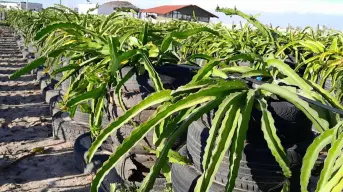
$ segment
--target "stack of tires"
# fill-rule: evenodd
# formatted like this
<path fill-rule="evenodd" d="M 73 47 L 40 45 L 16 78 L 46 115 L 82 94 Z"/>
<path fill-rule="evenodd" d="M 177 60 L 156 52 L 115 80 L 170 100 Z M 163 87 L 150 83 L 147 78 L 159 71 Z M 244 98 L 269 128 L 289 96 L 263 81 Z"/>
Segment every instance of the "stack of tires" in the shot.
<path fill-rule="evenodd" d="M 89 131 L 86 124 L 85 116 L 78 117 L 75 121 L 69 117 L 69 115 L 60 111 L 60 110 L 54 107 L 53 118 L 53 134 L 56 139 L 62 139 L 65 141 L 70 141 L 74 142 L 77 137 L 81 134 L 85 133 Z M 59 88 L 54 88 L 59 79 L 54 79 L 50 77 L 48 73 L 46 73 L 43 67 L 37 68 L 39 69 L 32 70 L 31 74 L 36 74 L 36 78 L 40 85 L 42 93 L 45 98 L 46 103 L 57 105 L 55 104 L 60 100 L 63 95 L 63 90 Z M 24 40 L 23 36 L 18 34 L 16 39 L 17 43 L 21 50 L 23 57 L 28 60 L 29 63 L 39 56 L 36 49 L 30 44 L 25 48 Z M 81 122 L 77 123 L 78 120 L 81 120 Z"/>
<path fill-rule="evenodd" d="M 152 154 L 143 147 L 145 146 L 153 148 L 153 130 L 147 134 L 147 136 L 133 148 L 132 148 L 129 154 L 118 162 L 116 166 L 105 178 L 101 187 L 103 191 L 109 191 L 110 184 L 119 180 L 121 183 L 132 186 L 133 185 L 138 187 L 149 172 L 151 167 L 154 165 L 156 159 L 156 155 Z M 129 109 L 137 104 L 153 92 L 155 92 L 154 83 L 149 77 L 147 73 L 140 75 L 136 72 L 123 86 L 122 91 L 122 98 L 125 109 Z M 163 65 L 163 66 L 155 68 L 160 77 L 165 89 L 175 89 L 190 82 L 193 76 L 193 72 L 191 69 L 180 66 L 172 65 Z M 115 133 L 111 135 L 112 140 L 116 146 L 120 145 L 128 135 L 130 135 L 134 128 L 147 120 L 156 111 L 156 106 L 143 111 L 133 118 L 131 122 L 118 129 Z M 114 92 L 111 92 L 110 111 L 109 109 L 111 119 L 115 119 L 124 113 Z M 163 191 L 166 187 L 166 181 L 161 174 L 156 181 L 152 191 Z M 133 69 L 130 67 L 125 67 L 120 71 L 121 79 Z M 174 145 L 174 148 L 178 148 L 185 140 L 185 136 L 184 139 L 180 138 Z"/>
<path fill-rule="evenodd" d="M 141 75 L 134 75 L 123 85 L 122 96 L 123 103 L 125 108 L 129 109 L 134 106 L 140 102 L 150 94 L 156 91 L 155 90 L 153 82 L 149 77 L 147 73 Z M 165 66 L 155 68 L 160 77 L 165 89 L 175 89 L 181 86 L 186 84 L 190 81 L 192 77 L 192 73 L 190 69 L 174 65 L 163 65 Z M 119 129 L 116 133 L 112 135 L 112 139 L 117 145 L 121 144 L 126 137 L 130 134 L 134 127 L 146 121 L 155 111 L 157 107 L 152 107 L 142 112 L 135 117 L 131 123 L 126 125 Z M 112 98 L 110 109 L 110 118 L 115 119 L 123 114 L 123 110 L 119 104 L 117 97 L 113 91 L 112 94 Z M 152 147 L 153 145 L 152 138 L 153 140 L 153 131 L 150 131 L 144 140 L 131 150 L 132 153 L 146 153 L 146 150 L 142 146 Z M 121 76 L 123 77 L 133 68 L 129 67 L 126 67 L 121 70 Z"/>
<path fill-rule="evenodd" d="M 260 125 L 261 114 L 258 110 L 254 110 L 250 121 L 246 140 L 235 185 L 234 191 L 239 192 L 262 192 L 281 191 L 286 179 L 283 175 L 280 167 L 276 161 L 264 140 Z M 285 101 L 271 101 L 269 104 L 269 109 L 274 117 L 278 135 L 285 147 L 286 152 L 291 165 L 292 176 L 290 179 L 291 187 L 290 191 L 295 192 L 300 191 L 300 171 L 302 160 L 307 148 L 313 139 L 313 134 L 311 130 L 311 122 L 306 120 L 306 116 L 293 105 Z M 211 126 L 211 120 L 214 116 L 214 111 L 205 115 L 199 120 L 192 123 L 188 130 L 186 146 L 180 149 L 180 153 L 188 157 L 193 163 L 193 165 L 181 166 L 183 165 L 173 164 L 172 169 L 172 183 L 174 192 L 184 192 L 193 191 L 197 181 L 203 170 L 202 162 L 207 139 L 209 136 L 209 130 Z M 229 169 L 230 165 L 229 158 L 229 151 L 227 151 L 215 177 L 213 184 L 211 186 L 210 191 L 217 192 L 224 191 L 228 181 Z"/>
<path fill-rule="evenodd" d="M 80 109 L 76 110 L 75 115 L 71 118 L 68 112 L 64 112 L 59 108 L 58 103 L 62 101 L 62 98 L 67 91 L 69 87 L 69 82 L 68 80 L 62 83 L 62 85 L 58 87 L 54 86 L 62 79 L 62 74 L 59 74 L 52 78 L 49 74 L 44 72 L 44 69 L 41 68 L 36 71 L 37 77 L 37 82 L 39 80 L 42 93 L 45 97 L 45 101 L 50 104 L 50 110 L 52 117 L 52 122 L 53 134 L 54 138 L 68 142 L 74 143 L 74 156 L 75 168 L 84 173 L 95 173 L 102 165 L 108 158 L 110 153 L 113 151 L 113 142 L 109 139 L 104 143 L 91 162 L 87 164 L 84 159 L 84 155 L 91 145 L 93 139 L 91 136 L 89 124 L 89 114 L 81 112 Z M 104 117 L 103 120 L 103 126 L 105 126 L 109 123 L 108 119 Z M 64 62 L 68 62 L 67 60 Z"/>
<path fill-rule="evenodd" d="M 56 76 L 56 79 L 50 77 L 48 73 L 46 73 L 42 67 L 32 71 L 31 74 L 36 74 L 37 80 L 40 84 L 41 89 L 43 94 L 45 98 L 46 103 L 50 103 L 52 111 L 54 111 L 53 116 L 53 133 L 55 138 L 70 142 L 75 142 L 74 151 L 75 167 L 82 172 L 89 173 L 95 173 L 98 168 L 101 167 L 103 162 L 107 160 L 109 156 L 108 153 L 106 154 L 105 149 L 103 149 L 98 153 L 96 155 L 92 162 L 88 164 L 85 163 L 84 158 L 84 154 L 88 149 L 91 144 L 91 139 L 89 131 L 88 120 L 88 114 L 77 111 L 73 119 L 69 117 L 69 114 L 62 112 L 58 107 L 56 103 L 60 101 L 66 90 L 61 87 L 55 88 L 56 83 L 60 80 L 61 76 Z M 27 49 L 24 44 L 24 38 L 20 35 L 16 36 L 17 43 L 20 48 L 22 56 L 30 62 L 38 56 L 33 46 L 28 45 Z M 112 145 L 110 146 L 108 145 L 106 149 L 112 149 Z M 108 124 L 108 119 L 106 123 L 104 120 L 104 124 Z M 65 85 L 64 88 L 68 88 Z"/>
<path fill-rule="evenodd" d="M 243 154 L 236 183 L 235 191 L 280 191 L 286 180 L 278 164 L 268 148 L 263 136 L 260 126 L 261 113 L 255 110 L 251 121 Z M 313 139 L 313 134 L 311 130 L 311 122 L 307 120 L 305 115 L 293 105 L 285 101 L 271 101 L 269 104 L 269 109 L 272 113 L 278 128 L 278 134 L 286 148 L 287 154 L 290 162 L 293 175 L 291 179 L 291 191 L 300 191 L 299 181 L 301 162 L 307 148 Z M 184 166 L 176 164 L 172 165 L 172 179 L 174 191 L 193 191 L 197 179 L 203 170 L 201 164 L 205 146 L 214 112 L 207 114 L 200 120 L 193 123 L 188 130 L 186 145 L 179 150 L 181 154 L 189 157 L 193 161 L 193 166 Z M 154 162 L 154 155 L 149 155 L 141 146 L 152 146 L 152 137 L 153 133 L 151 131 L 142 142 L 131 150 L 131 153 L 117 164 L 116 169 L 111 171 L 104 181 L 102 187 L 109 189 L 109 184 L 118 181 L 118 176 L 121 182 L 134 182 L 139 186 L 140 182 L 149 171 Z M 135 105 L 151 93 L 153 84 L 147 77 L 141 76 L 133 76 L 124 85 L 123 98 L 126 108 L 128 109 Z M 229 171 L 229 158 L 227 153 L 217 174 L 211 190 L 214 191 L 224 191 Z M 128 124 L 119 129 L 116 133 L 112 135 L 112 139 L 116 146 L 120 145 L 127 136 L 131 133 L 134 128 L 133 124 Z M 176 83 L 173 75 L 169 76 L 157 69 L 166 88 L 174 89 L 188 82 L 180 82 Z M 156 110 L 154 109 L 148 109 L 135 117 L 133 122 L 137 125 L 147 120 L 150 115 Z M 111 115 L 114 119 L 123 114 L 115 95 L 113 95 L 113 107 Z M 163 178 L 159 177 L 156 182 L 153 191 L 160 191 L 164 189 L 166 184 Z M 174 146 L 174 150 L 181 146 L 183 139 L 180 139 Z M 122 76 L 125 76 L 131 69 L 125 67 L 122 71 Z M 184 71 L 186 75 L 179 75 L 185 77 L 189 71 Z"/>
<path fill-rule="evenodd" d="M 272 155 L 264 139 L 261 129 L 261 112 L 254 109 L 247 134 L 247 137 L 235 185 L 234 191 L 245 192 L 281 191 L 286 179 L 283 175 L 281 169 L 275 159 Z M 278 135 L 284 146 L 291 164 L 292 176 L 290 179 L 291 187 L 291 191 L 300 191 L 300 171 L 302 159 L 308 146 L 313 140 L 313 134 L 311 130 L 311 122 L 307 120 L 305 115 L 293 105 L 285 101 L 273 101 L 269 101 L 269 109 L 274 117 Z M 215 110 L 210 113 L 205 115 L 189 127 L 187 135 L 185 139 L 181 139 L 174 144 L 174 149 L 179 149 L 183 142 L 187 143 L 179 151 L 182 155 L 187 156 L 194 164 L 184 166 L 176 164 L 172 164 L 172 177 L 173 191 L 180 192 L 193 191 L 197 180 L 203 170 L 201 163 L 204 153 L 206 142 L 211 124 L 211 120 L 214 116 Z M 131 149 L 130 153 L 117 163 L 115 169 L 111 170 L 102 183 L 100 191 L 109 192 L 111 183 L 119 183 L 132 186 L 139 186 L 155 162 L 155 155 L 151 154 L 142 147 L 144 146 L 153 147 L 152 137 L 153 133 L 151 132 L 135 147 Z M 125 108 L 128 109 L 137 104 L 154 91 L 153 83 L 146 75 L 133 75 L 124 85 L 122 93 Z M 168 65 L 161 69 L 155 68 L 159 74 L 163 83 L 166 88 L 175 89 L 191 80 L 192 74 L 189 69 L 168 69 Z M 155 107 L 142 112 L 133 119 L 133 122 L 126 124 L 111 136 L 114 147 L 120 145 L 136 126 L 147 120 L 150 115 L 157 109 Z M 220 166 L 210 190 L 215 192 L 224 190 L 229 172 L 229 153 L 227 152 Z M 75 152 L 81 158 L 91 145 L 92 138 L 87 133 L 80 136 L 75 143 Z M 111 92 L 111 99 L 109 102 L 111 120 L 115 119 L 123 114 L 123 110 L 118 103 L 117 97 L 114 92 Z M 94 163 L 90 165 L 83 164 L 84 171 L 94 167 L 97 168 L 109 157 L 100 151 L 94 159 Z M 161 174 L 157 179 L 152 191 L 163 191 L 166 187 L 166 181 Z M 132 68 L 123 68 L 121 74 L 123 78 Z M 179 76 L 185 77 L 181 82 Z M 179 75 L 171 74 L 171 71 L 178 74 Z"/>
<path fill-rule="evenodd" d="M 58 105 L 59 102 L 63 100 L 61 99 L 68 89 L 68 86 L 63 86 L 56 87 L 55 85 L 61 80 L 62 76 L 60 73 L 53 78 L 41 68 L 37 72 L 37 79 L 40 83 L 41 90 L 46 102 L 50 104 L 50 110 L 53 120 L 53 135 L 56 139 L 60 139 L 66 141 L 74 142 L 79 135 L 89 132 L 90 129 L 88 125 L 89 121 L 89 115 L 80 111 L 76 111 L 75 115 L 72 119 L 69 115 L 69 113 L 61 111 Z M 104 123 L 108 123 L 108 121 L 104 121 Z M 67 60 L 63 62 L 68 62 Z"/>
<path fill-rule="evenodd" d="M 129 123 L 120 128 L 119 130 L 109 137 L 96 154 L 91 163 L 87 164 L 84 159 L 84 155 L 91 145 L 94 139 L 89 132 L 89 115 L 78 110 L 72 119 L 68 113 L 63 112 L 59 109 L 58 104 L 69 87 L 68 80 L 56 89 L 55 86 L 61 77 L 57 76 L 53 80 L 48 74 L 44 75 L 42 69 L 37 72 L 37 78 L 41 83 L 41 88 L 46 99 L 46 102 L 50 103 L 51 111 L 53 118 L 53 133 L 55 138 L 67 141 L 74 142 L 74 149 L 75 167 L 79 170 L 85 173 L 95 173 L 107 159 L 116 146 L 120 145 L 136 126 L 147 120 L 153 113 L 157 109 L 153 107 L 142 112 L 138 115 Z M 105 192 L 110 191 L 110 183 L 121 183 L 127 185 L 139 186 L 148 172 L 155 162 L 156 158 L 154 154 L 150 154 L 143 146 L 147 146 L 153 148 L 153 132 L 150 132 L 135 148 L 131 149 L 130 153 L 119 162 L 115 168 L 105 178 L 101 186 L 101 191 Z M 149 77 L 148 73 L 138 75 L 137 70 L 135 73 L 124 85 L 122 89 L 122 96 L 124 104 L 126 110 L 137 104 L 150 94 L 155 92 L 153 81 Z M 193 71 L 188 68 L 171 65 L 163 65 L 165 66 L 155 68 L 159 74 L 165 88 L 174 89 L 186 84 L 190 81 L 193 75 Z M 124 111 L 120 105 L 114 91 L 110 91 L 110 98 L 106 103 L 108 106 L 107 114 L 103 116 L 103 127 L 105 127 L 112 121 L 122 115 Z M 161 175 L 156 182 L 153 191 L 163 191 L 166 187 L 166 179 Z M 122 69 L 120 74 L 122 79 L 129 71 L 134 70 L 130 67 L 126 67 Z M 185 136 L 184 139 L 179 139 L 174 148 L 176 148 L 185 140 Z"/>
<path fill-rule="evenodd" d="M 73 119 L 69 117 L 69 114 L 64 112 L 60 110 L 58 106 L 58 102 L 61 101 L 65 91 L 59 88 L 54 88 L 58 80 L 51 78 L 48 74 L 44 74 L 44 69 L 39 69 L 37 72 L 37 80 L 40 81 L 40 85 L 42 93 L 45 98 L 46 103 L 50 103 L 50 111 L 53 118 L 53 134 L 56 139 L 60 139 L 66 141 L 74 141 L 81 134 L 85 133 L 89 131 L 87 119 L 87 115 L 83 116 L 84 115 L 74 117 Z"/>
<path fill-rule="evenodd" d="M 69 86 L 69 81 L 64 82 L 59 88 L 55 88 L 55 84 L 60 80 L 61 76 L 57 76 L 57 80 L 51 79 L 48 75 L 44 75 L 41 68 L 37 73 L 37 78 L 40 82 L 43 93 L 46 97 L 46 102 L 50 103 L 53 120 L 53 133 L 55 138 L 67 141 L 74 142 L 74 151 L 75 165 L 78 170 L 88 173 L 95 173 L 109 157 L 110 153 L 131 133 L 134 128 L 149 118 L 157 108 L 155 107 L 145 110 L 136 116 L 133 120 L 116 131 L 104 144 L 96 154 L 91 163 L 86 164 L 84 157 L 94 139 L 89 132 L 89 115 L 78 110 L 72 119 L 68 113 L 63 112 L 59 109 L 57 104 L 62 98 Z M 269 149 L 265 141 L 260 127 L 261 112 L 254 109 L 249 125 L 245 147 L 243 151 L 234 191 L 241 192 L 248 192 L 281 191 L 286 179 L 283 175 L 281 169 Z M 269 108 L 275 120 L 278 135 L 284 146 L 291 164 L 292 176 L 290 180 L 292 192 L 300 191 L 300 171 L 302 159 L 308 146 L 313 140 L 312 126 L 304 114 L 293 105 L 285 101 L 269 101 Z M 172 165 L 172 183 L 174 192 L 182 192 L 193 191 L 197 180 L 204 169 L 201 164 L 212 120 L 215 110 L 192 123 L 186 135 L 174 144 L 174 149 L 178 149 L 181 154 L 188 157 L 194 165 Z M 110 183 L 119 183 L 139 186 L 155 162 L 155 155 L 145 150 L 143 146 L 153 147 L 153 132 L 149 132 L 142 141 L 127 154 L 105 178 L 101 186 L 101 191 L 105 192 L 110 191 Z M 124 111 L 134 106 L 155 91 L 154 85 L 147 73 L 140 75 L 136 72 L 122 87 L 122 97 L 125 109 L 120 106 L 114 91 L 110 92 L 110 98 L 107 102 L 109 109 L 103 119 L 103 126 L 122 115 Z M 191 80 L 193 73 L 191 69 L 172 65 L 165 65 L 155 68 L 159 75 L 165 88 L 174 89 L 186 84 Z M 215 192 L 224 191 L 227 183 L 229 171 L 229 154 L 227 151 L 209 191 Z M 166 181 L 161 174 L 156 182 L 152 191 L 163 191 L 166 187 Z M 125 66 L 121 71 L 122 78 L 134 69 Z"/>

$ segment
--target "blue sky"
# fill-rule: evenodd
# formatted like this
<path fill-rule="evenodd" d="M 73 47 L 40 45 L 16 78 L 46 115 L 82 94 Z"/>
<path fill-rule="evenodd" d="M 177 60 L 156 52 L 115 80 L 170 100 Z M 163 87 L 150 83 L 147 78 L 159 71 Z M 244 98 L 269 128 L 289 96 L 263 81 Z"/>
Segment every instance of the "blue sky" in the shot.
<path fill-rule="evenodd" d="M 343 0 L 186 0 L 127 0 L 141 8 L 150 8 L 155 6 L 172 4 L 176 5 L 191 4 L 199 5 L 201 7 L 219 16 L 221 21 L 228 23 L 237 22 L 240 20 L 235 17 L 231 18 L 219 13 L 215 13 L 215 7 L 218 5 L 222 7 L 233 7 L 235 6 L 246 13 L 253 14 L 253 15 L 260 14 L 258 18 L 262 23 L 270 23 L 276 26 L 286 27 L 289 23 L 295 27 L 299 26 L 304 27 L 308 25 L 313 26 L 317 26 L 317 24 L 323 25 L 340 30 L 343 30 Z M 86 3 L 86 0 L 71 0 L 73 1 L 62 0 L 63 4 L 74 8 L 77 4 Z M 50 6 L 56 3 L 59 3 L 59 0 L 28 0 L 30 1 L 43 3 L 44 7 Z M 104 3 L 110 0 L 91 0 L 92 3 Z"/>

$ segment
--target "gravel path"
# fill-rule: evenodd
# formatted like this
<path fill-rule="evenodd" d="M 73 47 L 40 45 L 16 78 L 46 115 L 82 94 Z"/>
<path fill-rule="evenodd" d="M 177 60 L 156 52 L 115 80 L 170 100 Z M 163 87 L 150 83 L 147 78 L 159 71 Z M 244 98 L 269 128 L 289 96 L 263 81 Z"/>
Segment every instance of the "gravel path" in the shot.
<path fill-rule="evenodd" d="M 89 187 L 92 177 L 91 175 L 81 174 L 74 168 L 72 143 L 66 143 L 52 138 L 51 121 L 51 117 L 49 113 L 49 106 L 44 103 L 44 99 L 34 75 L 25 75 L 16 80 L 9 80 L 9 76 L 16 70 L 24 66 L 28 62 L 18 53 L 19 49 L 14 39 L 10 37 L 3 37 L 8 34 L 8 28 L 0 27 L 5 33 L 0 34 L 0 191 L 20 192 L 27 191 L 39 191 L 43 192 L 52 191 L 89 191 Z M 12 165 L 16 160 L 31 153 L 36 147 L 44 147 L 44 152 L 26 158 Z"/>

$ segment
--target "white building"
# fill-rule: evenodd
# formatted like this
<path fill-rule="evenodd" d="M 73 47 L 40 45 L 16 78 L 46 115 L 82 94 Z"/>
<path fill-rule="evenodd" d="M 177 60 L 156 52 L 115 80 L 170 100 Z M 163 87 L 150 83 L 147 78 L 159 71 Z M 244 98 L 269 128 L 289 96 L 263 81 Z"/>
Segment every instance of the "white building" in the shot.
<path fill-rule="evenodd" d="M 7 9 L 16 9 L 25 10 L 26 8 L 26 2 L 18 2 L 6 1 L 2 1 L 0 0 L 0 5 L 4 6 Z M 43 5 L 41 3 L 37 3 L 29 2 L 28 5 L 28 9 L 30 10 L 37 11 L 41 11 L 43 9 Z"/>
<path fill-rule="evenodd" d="M 43 5 L 40 3 L 38 3 L 28 2 L 28 8 L 29 10 L 40 11 L 43 9 Z M 20 3 L 21 7 L 22 10 L 26 9 L 26 2 L 22 2 Z"/>
<path fill-rule="evenodd" d="M 130 3 L 126 1 L 112 1 L 99 5 L 98 9 L 94 10 L 95 11 L 90 12 L 90 14 L 109 15 L 115 11 L 115 10 L 122 9 L 132 9 L 137 11 L 137 13 L 139 9 Z M 86 14 L 89 9 L 93 9 L 96 8 L 96 4 L 78 4 L 77 10 L 78 8 L 78 13 L 82 14 Z"/>
<path fill-rule="evenodd" d="M 0 1 L 0 6 L 1 4 L 3 8 L 4 7 L 7 9 L 12 9 L 10 8 L 18 9 L 19 7 L 19 3 L 15 2 L 4 1 Z"/>

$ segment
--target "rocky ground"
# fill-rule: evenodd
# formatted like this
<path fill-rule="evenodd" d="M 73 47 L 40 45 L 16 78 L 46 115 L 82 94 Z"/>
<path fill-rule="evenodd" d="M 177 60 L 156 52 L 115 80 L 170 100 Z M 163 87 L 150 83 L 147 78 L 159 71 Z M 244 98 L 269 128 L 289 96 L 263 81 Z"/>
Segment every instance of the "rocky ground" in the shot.
<path fill-rule="evenodd" d="M 89 191 L 89 187 L 92 177 L 91 175 L 81 174 L 74 168 L 73 153 L 73 144 L 53 139 L 52 134 L 51 121 L 51 117 L 49 113 L 49 106 L 45 103 L 37 81 L 35 79 L 35 75 L 26 75 L 16 80 L 9 80 L 9 76 L 16 70 L 26 65 L 27 60 L 15 57 L 21 57 L 21 54 L 13 54 L 14 51 L 19 49 L 14 40 L 6 38 L 0 35 L 0 191 L 9 191 L 13 192 L 34 191 Z M 8 55 L 13 55 L 13 57 L 8 57 Z M 3 40 L 7 40 L 6 44 Z"/>

